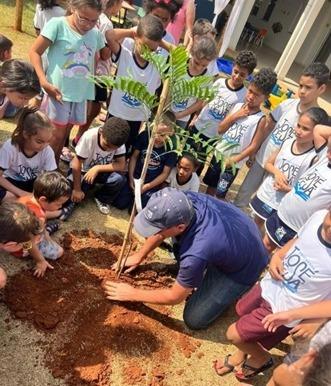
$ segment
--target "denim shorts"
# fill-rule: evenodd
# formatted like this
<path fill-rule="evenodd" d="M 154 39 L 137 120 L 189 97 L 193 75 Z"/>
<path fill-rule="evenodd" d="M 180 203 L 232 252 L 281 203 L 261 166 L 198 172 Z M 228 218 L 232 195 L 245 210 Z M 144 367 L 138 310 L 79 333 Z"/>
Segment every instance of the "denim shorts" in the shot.
<path fill-rule="evenodd" d="M 272 241 L 279 247 L 284 246 L 287 242 L 291 240 L 295 237 L 297 233 L 283 222 L 278 216 L 277 212 L 275 212 L 266 220 L 265 225 L 265 229 L 267 234 Z"/>

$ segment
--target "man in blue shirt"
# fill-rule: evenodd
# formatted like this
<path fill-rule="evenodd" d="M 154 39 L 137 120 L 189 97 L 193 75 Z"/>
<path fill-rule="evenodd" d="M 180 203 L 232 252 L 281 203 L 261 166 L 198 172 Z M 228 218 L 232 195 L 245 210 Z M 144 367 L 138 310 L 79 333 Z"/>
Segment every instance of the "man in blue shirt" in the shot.
<path fill-rule="evenodd" d="M 254 223 L 249 217 L 232 205 L 203 194 L 181 191 L 170 188 L 165 188 L 153 194 L 145 208 L 136 216 L 134 224 L 136 232 L 147 238 L 140 250 L 128 258 L 126 264 L 128 271 L 135 269 L 147 255 L 163 242 L 165 238 L 171 237 L 175 238 L 174 252 L 179 265 L 179 271 L 175 282 L 171 288 L 148 290 L 133 287 L 124 283 L 107 282 L 105 288 L 108 300 L 137 301 L 161 304 L 177 304 L 187 298 L 183 318 L 188 327 L 192 329 L 201 329 L 206 328 L 214 321 L 233 303 L 255 283 L 268 262 L 268 255 L 263 245 L 259 231 Z"/>

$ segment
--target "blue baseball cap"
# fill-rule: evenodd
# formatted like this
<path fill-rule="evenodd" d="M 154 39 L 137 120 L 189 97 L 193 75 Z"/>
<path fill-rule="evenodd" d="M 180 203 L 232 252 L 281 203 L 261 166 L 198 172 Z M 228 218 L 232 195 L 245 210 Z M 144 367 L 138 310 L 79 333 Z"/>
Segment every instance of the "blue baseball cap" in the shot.
<path fill-rule="evenodd" d="M 166 229 L 179 224 L 189 224 L 195 212 L 191 202 L 182 191 L 172 188 L 164 188 L 152 195 L 146 206 L 135 218 L 134 223 L 134 227 L 137 233 L 144 237 L 148 237 L 153 235 L 164 229 Z"/>

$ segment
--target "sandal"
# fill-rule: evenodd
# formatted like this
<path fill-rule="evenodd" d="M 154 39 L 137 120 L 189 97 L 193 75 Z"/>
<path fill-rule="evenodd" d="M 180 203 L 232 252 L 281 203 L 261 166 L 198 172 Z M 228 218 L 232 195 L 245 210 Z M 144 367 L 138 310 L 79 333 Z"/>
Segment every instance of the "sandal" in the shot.
<path fill-rule="evenodd" d="M 49 234 L 50 235 L 51 235 L 57 231 L 59 230 L 60 226 L 60 222 L 57 220 L 51 220 L 47 222 L 45 227 Z"/>
<path fill-rule="evenodd" d="M 245 375 L 243 371 L 239 371 L 235 373 L 235 376 L 240 380 L 249 380 L 253 378 L 264 371 L 265 371 L 270 368 L 274 365 L 274 362 L 272 358 L 271 358 L 261 366 L 258 368 L 256 368 L 247 364 L 246 359 L 242 365 L 242 370 L 245 370 L 252 371 L 249 375 Z"/>
<path fill-rule="evenodd" d="M 222 376 L 234 371 L 235 367 L 229 363 L 229 359 L 231 356 L 231 354 L 229 354 L 225 356 L 223 364 L 222 368 L 223 367 L 227 368 L 227 371 L 221 374 L 218 373 L 216 366 L 217 360 L 215 360 L 213 366 L 215 371 L 217 375 Z"/>

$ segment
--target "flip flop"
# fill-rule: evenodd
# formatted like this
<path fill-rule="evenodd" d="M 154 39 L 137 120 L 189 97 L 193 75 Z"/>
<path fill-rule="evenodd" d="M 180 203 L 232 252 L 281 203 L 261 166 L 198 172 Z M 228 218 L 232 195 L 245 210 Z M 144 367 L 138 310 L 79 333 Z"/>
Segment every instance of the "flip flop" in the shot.
<path fill-rule="evenodd" d="M 225 356 L 223 364 L 222 368 L 223 367 L 227 368 L 227 371 L 225 373 L 219 374 L 217 370 L 216 365 L 217 360 L 214 361 L 214 365 L 213 366 L 215 371 L 217 375 L 222 376 L 234 371 L 235 367 L 229 363 L 229 359 L 231 356 L 231 354 L 229 354 Z"/>
<path fill-rule="evenodd" d="M 249 380 L 253 378 L 263 371 L 265 371 L 270 368 L 274 365 L 274 362 L 272 358 L 271 358 L 261 366 L 258 368 L 256 368 L 247 364 L 245 360 L 242 366 L 242 369 L 251 371 L 253 372 L 247 375 L 244 375 L 242 371 L 235 372 L 235 376 L 240 380 Z"/>

